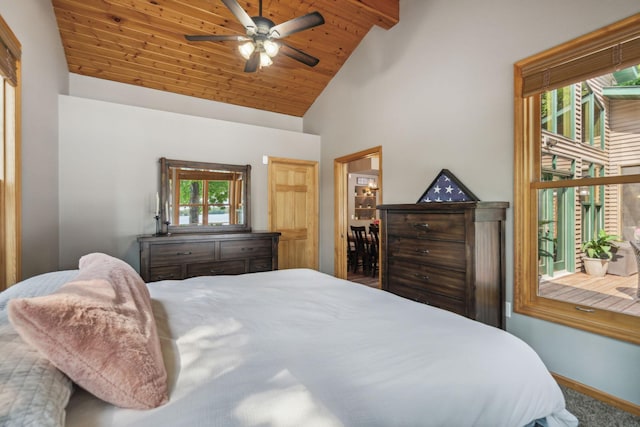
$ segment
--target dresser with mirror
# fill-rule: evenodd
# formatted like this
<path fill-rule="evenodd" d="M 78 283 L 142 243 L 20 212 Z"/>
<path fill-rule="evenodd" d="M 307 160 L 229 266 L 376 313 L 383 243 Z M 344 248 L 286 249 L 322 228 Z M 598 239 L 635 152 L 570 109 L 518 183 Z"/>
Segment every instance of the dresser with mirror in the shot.
<path fill-rule="evenodd" d="M 204 275 L 237 274 L 274 270 L 278 269 L 278 244 L 280 232 L 252 231 L 250 219 L 250 180 L 251 166 L 187 161 L 160 158 L 160 188 L 156 212 L 157 232 L 153 235 L 139 237 L 140 253 L 140 274 L 146 282 L 171 279 L 175 280 Z"/>

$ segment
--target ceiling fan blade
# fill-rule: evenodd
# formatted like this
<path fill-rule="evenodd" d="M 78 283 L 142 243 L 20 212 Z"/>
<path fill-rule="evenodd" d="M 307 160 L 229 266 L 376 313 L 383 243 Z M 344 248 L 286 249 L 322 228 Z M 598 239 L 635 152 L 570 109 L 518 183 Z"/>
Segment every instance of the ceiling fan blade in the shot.
<path fill-rule="evenodd" d="M 280 52 L 285 55 L 302 63 L 311 67 L 313 67 L 319 63 L 319 59 L 312 56 L 300 50 L 281 42 L 279 42 L 281 46 Z"/>
<path fill-rule="evenodd" d="M 247 41 L 252 39 L 244 36 L 230 35 L 185 35 L 185 38 L 189 41 L 215 41 L 213 42 L 220 41 Z"/>
<path fill-rule="evenodd" d="M 254 22 L 244 9 L 240 5 L 236 0 L 222 0 L 222 1 L 238 20 L 245 28 L 257 28 Z"/>
<path fill-rule="evenodd" d="M 250 73 L 255 72 L 257 71 L 260 61 L 260 53 L 256 50 L 247 61 L 245 65 L 244 72 Z"/>
<path fill-rule="evenodd" d="M 308 14 L 298 17 L 272 27 L 270 31 L 270 37 L 278 39 L 283 38 L 295 33 L 312 28 L 325 23 L 324 19 L 319 12 L 313 12 Z"/>

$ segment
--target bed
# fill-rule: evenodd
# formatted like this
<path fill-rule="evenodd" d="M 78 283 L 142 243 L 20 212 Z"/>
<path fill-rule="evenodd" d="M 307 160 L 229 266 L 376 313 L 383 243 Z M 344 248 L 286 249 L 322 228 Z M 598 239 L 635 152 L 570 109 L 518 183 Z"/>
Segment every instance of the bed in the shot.
<path fill-rule="evenodd" d="M 535 352 L 524 342 L 506 332 L 427 305 L 416 303 L 392 294 L 307 269 L 296 269 L 231 276 L 197 277 L 180 281 L 163 281 L 147 284 L 166 374 L 169 401 L 149 410 L 125 409 L 109 404 L 75 385 L 72 393 L 44 391 L 43 403 L 28 402 L 22 410 L 36 425 L 97 426 L 221 426 L 289 427 L 294 426 L 352 427 L 431 426 L 577 426 L 576 418 L 566 410 L 562 392 Z M 14 353 L 29 346 L 19 339 L 7 317 L 7 305 L 11 299 L 49 294 L 76 277 L 78 271 L 62 271 L 31 278 L 0 294 L 0 342 L 3 354 L 0 369 L 0 422 L 10 420 L 6 403 L 9 397 L 6 365 L 15 355 L 8 357 L 6 343 L 14 342 Z M 43 406 L 51 406 L 53 392 L 62 411 L 42 420 Z M 36 353 L 37 363 L 47 363 Z"/>

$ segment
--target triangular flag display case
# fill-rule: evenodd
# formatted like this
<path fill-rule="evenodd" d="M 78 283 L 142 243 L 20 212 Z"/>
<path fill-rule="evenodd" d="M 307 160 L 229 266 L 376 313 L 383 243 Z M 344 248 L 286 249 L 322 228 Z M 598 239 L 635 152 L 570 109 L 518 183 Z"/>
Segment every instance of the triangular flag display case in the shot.
<path fill-rule="evenodd" d="M 456 202 L 479 201 L 479 199 L 447 169 L 442 169 L 438 175 L 419 199 L 416 203 L 427 202 Z"/>

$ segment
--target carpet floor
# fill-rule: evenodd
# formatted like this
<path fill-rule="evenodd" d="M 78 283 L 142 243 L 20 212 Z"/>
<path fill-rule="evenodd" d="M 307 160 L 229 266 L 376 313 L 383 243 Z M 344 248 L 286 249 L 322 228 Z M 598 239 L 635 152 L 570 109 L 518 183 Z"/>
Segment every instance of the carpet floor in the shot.
<path fill-rule="evenodd" d="M 567 409 L 578 418 L 580 427 L 640 427 L 640 417 L 621 410 L 566 387 L 560 386 L 565 396 L 566 404 Z"/>

